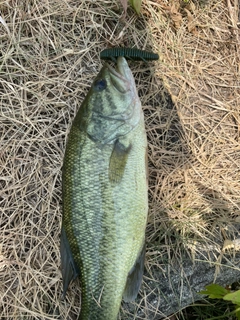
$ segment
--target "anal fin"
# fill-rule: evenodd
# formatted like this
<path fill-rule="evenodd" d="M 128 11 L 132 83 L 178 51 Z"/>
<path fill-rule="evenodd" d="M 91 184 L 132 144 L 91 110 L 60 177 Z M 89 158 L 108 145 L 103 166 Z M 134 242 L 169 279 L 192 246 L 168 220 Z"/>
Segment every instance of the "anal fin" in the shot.
<path fill-rule="evenodd" d="M 142 248 L 134 265 L 130 271 L 128 275 L 123 295 L 123 299 L 125 302 L 129 302 L 135 300 L 135 298 L 136 298 L 141 285 L 143 274 L 144 269 L 145 251 L 145 246 L 144 244 Z"/>
<path fill-rule="evenodd" d="M 61 264 L 63 283 L 63 298 L 65 298 L 67 289 L 68 289 L 69 283 L 73 280 L 79 275 L 80 271 L 76 264 L 74 260 L 66 233 L 64 227 L 62 227 L 61 232 L 60 250 L 61 256 Z"/>

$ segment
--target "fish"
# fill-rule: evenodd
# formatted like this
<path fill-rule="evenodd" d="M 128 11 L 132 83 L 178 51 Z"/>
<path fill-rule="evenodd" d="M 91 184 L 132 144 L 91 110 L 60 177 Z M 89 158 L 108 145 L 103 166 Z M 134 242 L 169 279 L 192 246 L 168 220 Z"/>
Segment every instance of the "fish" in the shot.
<path fill-rule="evenodd" d="M 63 295 L 65 296 L 70 282 L 78 276 L 81 280 L 81 301 L 80 320 L 113 320 L 117 319 L 122 299 L 127 302 L 134 301 L 140 289 L 144 270 L 145 250 L 145 232 L 147 220 L 148 208 L 147 161 L 147 140 L 144 122 L 144 116 L 132 73 L 124 57 L 118 57 L 115 68 L 107 64 L 102 67 L 74 119 L 71 127 L 66 145 L 62 171 L 62 188 L 63 210 L 60 248 L 63 285 Z"/>

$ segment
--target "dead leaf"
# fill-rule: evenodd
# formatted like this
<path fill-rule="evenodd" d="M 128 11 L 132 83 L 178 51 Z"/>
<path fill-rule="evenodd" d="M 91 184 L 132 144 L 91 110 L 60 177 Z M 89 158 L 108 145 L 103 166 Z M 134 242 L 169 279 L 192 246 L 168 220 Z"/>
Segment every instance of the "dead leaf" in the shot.
<path fill-rule="evenodd" d="M 178 12 L 178 8 L 173 4 L 171 7 L 170 11 L 170 15 L 174 24 L 177 29 L 179 29 L 181 27 L 182 23 L 182 16 L 180 12 Z"/>
<path fill-rule="evenodd" d="M 196 26 L 196 23 L 194 22 L 194 18 L 192 14 L 189 10 L 185 8 L 184 10 L 187 14 L 188 22 L 187 27 L 189 32 L 195 35 L 197 35 L 198 34 Z"/>
<path fill-rule="evenodd" d="M 128 3 L 128 0 L 120 0 L 121 5 L 122 3 L 123 8 L 124 12 L 123 10 L 123 17 L 122 15 L 123 20 L 126 16 Z"/>

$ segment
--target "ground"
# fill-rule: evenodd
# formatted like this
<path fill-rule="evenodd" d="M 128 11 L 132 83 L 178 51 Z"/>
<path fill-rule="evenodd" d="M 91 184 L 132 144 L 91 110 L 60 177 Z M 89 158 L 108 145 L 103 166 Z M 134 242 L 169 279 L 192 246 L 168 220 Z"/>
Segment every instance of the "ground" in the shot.
<path fill-rule="evenodd" d="M 77 282 L 71 285 L 66 300 L 61 300 L 62 285 L 60 267 L 59 240 L 61 221 L 61 169 L 67 135 L 74 116 L 102 64 L 99 57 L 100 51 L 108 47 L 120 46 L 133 47 L 158 52 L 160 59 L 156 62 L 130 62 L 144 110 L 148 140 L 149 170 L 149 217 L 147 231 L 146 269 L 150 272 L 152 266 L 158 265 L 158 257 L 169 251 L 169 257 L 181 257 L 181 252 L 190 248 L 194 260 L 194 244 L 199 242 L 209 245 L 216 234 L 224 246 L 226 240 L 234 242 L 234 224 L 240 222 L 240 147 L 239 142 L 240 108 L 240 38 L 239 5 L 237 0 L 188 1 L 172 0 L 143 1 L 140 16 L 129 7 L 125 18 L 120 2 L 107 0 L 63 1 L 56 0 L 32 1 L 9 0 L 0 3 L 1 74 L 0 81 L 0 299 L 0 319 L 76 319 L 80 309 L 80 288 Z M 144 299 L 144 284 L 141 294 Z"/>

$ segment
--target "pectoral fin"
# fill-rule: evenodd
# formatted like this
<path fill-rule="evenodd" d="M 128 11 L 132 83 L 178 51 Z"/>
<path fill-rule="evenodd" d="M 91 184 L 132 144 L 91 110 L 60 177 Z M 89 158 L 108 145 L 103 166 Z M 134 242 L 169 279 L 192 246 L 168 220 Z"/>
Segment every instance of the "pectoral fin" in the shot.
<path fill-rule="evenodd" d="M 79 269 L 75 263 L 73 257 L 64 227 L 62 227 L 61 234 L 60 248 L 61 258 L 61 264 L 63 283 L 63 296 L 65 299 L 66 292 L 68 288 L 70 282 L 74 279 L 79 275 Z"/>
<path fill-rule="evenodd" d="M 125 289 L 123 295 L 123 299 L 125 302 L 129 302 L 135 300 L 135 298 L 136 298 L 141 285 L 143 274 L 144 269 L 145 251 L 145 245 L 144 245 L 134 265 L 130 271 L 127 278 Z"/>
<path fill-rule="evenodd" d="M 126 140 L 121 139 L 123 140 L 118 139 L 115 143 L 110 159 L 109 168 L 109 176 L 110 182 L 115 183 L 116 183 L 120 182 L 123 176 L 128 157 L 129 153 L 131 149 L 131 143 L 130 143 Z"/>

